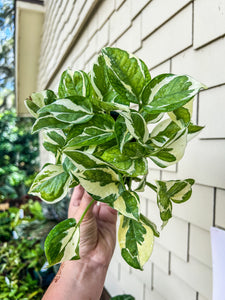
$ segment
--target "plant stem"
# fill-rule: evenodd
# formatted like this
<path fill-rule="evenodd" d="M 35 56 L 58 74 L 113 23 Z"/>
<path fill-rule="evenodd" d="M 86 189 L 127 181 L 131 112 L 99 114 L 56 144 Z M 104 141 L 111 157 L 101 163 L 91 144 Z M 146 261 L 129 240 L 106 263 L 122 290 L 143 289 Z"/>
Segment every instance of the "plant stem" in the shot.
<path fill-rule="evenodd" d="M 88 205 L 82 215 L 76 226 L 78 227 L 81 223 L 85 215 L 94 202 L 95 201 L 93 198 L 92 200 Z"/>
<path fill-rule="evenodd" d="M 157 187 L 154 185 L 148 182 L 146 182 L 146 185 L 156 192 L 157 192 Z"/>
<path fill-rule="evenodd" d="M 156 192 L 157 192 L 157 187 L 154 185 L 146 181 L 146 185 Z M 138 178 L 134 178 L 134 181 L 140 182 L 141 180 L 141 179 L 137 177 Z"/>

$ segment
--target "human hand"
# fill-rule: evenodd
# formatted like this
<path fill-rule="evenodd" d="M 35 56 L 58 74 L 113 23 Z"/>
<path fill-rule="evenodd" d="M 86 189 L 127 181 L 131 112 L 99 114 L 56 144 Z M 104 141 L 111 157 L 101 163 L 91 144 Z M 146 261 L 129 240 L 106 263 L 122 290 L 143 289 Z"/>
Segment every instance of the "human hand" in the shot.
<path fill-rule="evenodd" d="M 90 266 L 90 264 L 97 265 L 108 266 L 114 251 L 116 240 L 116 229 L 117 211 L 110 207 L 105 203 L 99 203 L 99 206 L 95 201 L 94 203 L 87 212 L 84 218 L 81 223 L 80 228 L 80 255 L 82 263 L 87 262 Z M 87 193 L 81 185 L 78 185 L 74 190 L 70 202 L 68 212 L 68 218 L 75 218 L 77 222 L 78 222 L 86 208 L 92 200 L 91 196 Z"/>

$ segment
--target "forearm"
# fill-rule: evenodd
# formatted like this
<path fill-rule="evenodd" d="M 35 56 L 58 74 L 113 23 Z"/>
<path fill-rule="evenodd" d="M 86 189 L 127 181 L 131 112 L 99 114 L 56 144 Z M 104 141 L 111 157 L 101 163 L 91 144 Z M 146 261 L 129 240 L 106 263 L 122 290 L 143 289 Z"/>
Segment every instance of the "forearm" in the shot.
<path fill-rule="evenodd" d="M 54 299 L 59 300 L 65 300 L 69 299 L 74 300 L 99 300 L 103 289 L 105 279 L 108 266 L 89 264 L 86 262 L 82 263 L 82 261 L 68 261 L 62 264 L 57 274 L 49 287 L 42 300 L 50 300 Z"/>

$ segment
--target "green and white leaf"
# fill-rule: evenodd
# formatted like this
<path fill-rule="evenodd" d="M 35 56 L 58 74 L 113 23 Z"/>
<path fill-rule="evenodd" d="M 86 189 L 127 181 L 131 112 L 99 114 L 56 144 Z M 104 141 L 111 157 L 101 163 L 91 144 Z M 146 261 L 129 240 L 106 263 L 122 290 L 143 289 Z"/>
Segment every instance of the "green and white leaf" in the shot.
<path fill-rule="evenodd" d="M 120 49 L 116 48 L 111 48 L 107 47 L 101 50 L 104 58 L 108 76 L 110 82 L 116 92 L 128 101 L 135 103 L 139 103 L 139 98 L 145 85 L 150 81 L 150 75 L 146 66 L 143 62 L 132 54 Z"/>
<path fill-rule="evenodd" d="M 93 115 L 92 107 L 89 101 L 82 97 L 73 97 L 72 100 L 68 99 L 61 99 L 57 100 L 53 103 L 46 106 L 39 110 L 38 113 L 45 113 L 47 112 L 52 114 L 57 120 L 72 124 L 79 124 L 84 123 L 91 119 Z"/>
<path fill-rule="evenodd" d="M 151 160 L 161 167 L 164 168 L 176 163 L 183 157 L 187 143 L 187 132 L 188 132 L 187 128 L 180 129 L 180 127 L 174 122 L 168 119 L 159 123 L 153 130 L 150 138 L 155 146 L 159 147 L 159 150 L 154 154 L 150 155 Z"/>
<path fill-rule="evenodd" d="M 190 123 L 188 127 L 188 130 L 187 141 L 189 141 L 198 135 L 200 132 L 204 127 L 205 126 L 201 126 L 195 125 L 191 123 Z"/>
<path fill-rule="evenodd" d="M 168 114 L 172 121 L 176 123 L 180 128 L 182 128 L 189 125 L 189 123 L 190 123 L 193 111 L 193 99 L 191 100 L 183 106 L 171 112 L 168 112 Z"/>
<path fill-rule="evenodd" d="M 58 150 L 65 145 L 66 139 L 66 137 L 62 130 L 53 129 L 51 130 L 47 130 L 43 131 L 42 135 L 43 137 L 43 145 L 47 151 L 50 151 L 57 155 Z"/>
<path fill-rule="evenodd" d="M 116 121 L 115 124 L 115 133 L 117 141 L 117 143 L 119 147 L 121 153 L 123 152 L 123 148 L 126 143 L 133 138 L 132 137 L 132 136 L 127 128 L 125 121 L 125 119 L 121 116 L 119 116 Z"/>
<path fill-rule="evenodd" d="M 139 220 L 140 214 L 140 201 L 139 197 L 137 193 L 128 191 L 125 191 L 121 193 L 121 194 L 113 203 L 113 208 L 120 212 L 123 215 L 127 217 L 135 220 Z"/>
<path fill-rule="evenodd" d="M 81 184 L 87 192 L 91 194 L 95 200 L 112 203 L 116 200 L 121 192 L 122 185 L 121 182 L 121 177 L 104 162 L 91 154 L 86 153 L 78 150 L 72 151 L 65 151 L 63 155 L 67 156 L 80 172 L 77 172 L 75 175 L 79 180 Z"/>
<path fill-rule="evenodd" d="M 139 182 L 138 185 L 135 189 L 136 192 L 144 192 L 146 184 L 147 177 L 147 173 L 146 176 L 145 174 Z"/>
<path fill-rule="evenodd" d="M 76 260 L 80 258 L 79 253 L 80 230 L 74 218 L 69 218 L 59 223 L 51 230 L 46 239 L 44 245 L 46 257 L 48 262 L 50 266 L 70 260 Z"/>
<path fill-rule="evenodd" d="M 126 143 L 123 148 L 123 154 L 128 157 L 132 159 L 134 159 L 146 157 L 150 156 L 151 154 L 155 152 L 155 148 L 151 145 L 148 144 L 140 145 L 140 143 L 136 142 L 128 142 L 130 143 Z"/>
<path fill-rule="evenodd" d="M 102 55 L 99 55 L 97 61 L 94 63 L 93 68 L 91 72 L 91 78 L 92 86 L 93 86 L 96 93 L 99 97 L 101 99 L 103 99 L 103 96 L 107 94 L 111 89 L 112 91 L 112 87 L 108 79 L 107 72 L 105 64 L 105 61 Z"/>
<path fill-rule="evenodd" d="M 152 114 L 144 110 L 140 111 L 140 112 L 144 119 L 147 124 L 154 124 L 158 122 L 163 118 L 164 114 L 165 113 L 160 113 Z"/>
<path fill-rule="evenodd" d="M 98 145 L 106 142 L 114 138 L 115 137 L 114 132 L 114 126 L 115 122 L 113 118 L 111 116 L 107 115 L 99 114 L 95 114 L 93 118 L 85 124 L 72 126 L 73 127 L 68 134 L 68 141 L 66 146 L 69 147 L 77 147 L 94 145 Z"/>
<path fill-rule="evenodd" d="M 129 112 L 131 113 L 121 112 L 121 115 L 125 118 L 125 122 L 127 129 L 134 138 L 141 143 L 145 144 L 149 137 L 149 133 L 146 122 L 140 113 L 133 111 Z"/>
<path fill-rule="evenodd" d="M 25 105 L 28 110 L 33 117 L 38 118 L 38 114 L 37 112 L 38 110 L 51 102 L 55 101 L 56 97 L 56 96 L 53 91 L 49 90 L 45 90 L 40 92 L 34 93 L 32 93 L 30 97 L 25 100 Z"/>
<path fill-rule="evenodd" d="M 107 103 L 112 103 L 117 104 L 123 106 L 129 106 L 130 104 L 130 102 L 125 98 L 120 95 L 115 91 L 114 90 L 110 90 L 109 92 L 105 94 L 102 100 L 103 101 Z"/>
<path fill-rule="evenodd" d="M 73 71 L 69 69 L 62 73 L 58 89 L 58 94 L 60 98 L 66 98 L 72 96 L 80 96 L 87 97 L 91 96 L 92 92 L 92 88 L 88 75 L 83 71 Z"/>
<path fill-rule="evenodd" d="M 158 113 L 167 112 L 173 111 L 178 108 L 185 105 L 188 102 L 199 92 L 199 90 L 206 87 L 194 79 L 189 76 L 185 75 L 178 76 L 173 74 L 161 74 L 150 81 L 145 88 L 145 91 L 142 93 L 146 96 L 142 99 L 143 105 L 144 103 L 143 109 L 150 113 L 154 114 Z"/>
<path fill-rule="evenodd" d="M 105 151 L 101 157 L 103 160 L 111 165 L 119 171 L 131 177 L 134 177 L 142 175 L 146 175 L 148 171 L 148 167 L 147 160 L 143 157 L 132 159 L 130 157 L 125 155 L 121 153 L 117 145 Z"/>
<path fill-rule="evenodd" d="M 65 173 L 63 168 L 62 165 L 56 165 L 48 164 L 43 168 L 35 178 L 32 184 L 28 193 L 39 197 L 44 201 L 50 203 L 55 203 L 59 201 L 64 198 L 67 194 L 68 189 L 70 184 L 70 179 L 69 174 Z"/>
<path fill-rule="evenodd" d="M 68 127 L 69 126 L 68 123 L 63 122 L 50 115 L 46 115 L 48 116 L 40 117 L 38 118 L 33 125 L 32 129 L 32 133 L 35 133 L 42 129 L 50 129 L 48 128 L 57 129 L 64 129 Z"/>
<path fill-rule="evenodd" d="M 157 191 L 157 202 L 160 212 L 160 216 L 163 221 L 166 222 L 172 217 L 172 201 L 175 203 L 181 203 L 186 201 L 191 197 L 192 191 L 192 185 L 194 184 L 194 180 L 192 179 L 187 179 L 182 181 L 180 180 L 161 181 L 159 180 L 156 181 Z"/>
<path fill-rule="evenodd" d="M 91 101 L 94 108 L 99 112 L 103 112 L 120 111 L 124 111 L 129 112 L 129 108 L 125 105 L 119 103 L 113 102 L 107 102 L 100 100 L 96 98 L 93 98 Z"/>
<path fill-rule="evenodd" d="M 129 265 L 137 269 L 143 270 L 143 266 L 148 260 L 151 254 L 153 249 L 154 237 L 153 232 L 150 226 L 141 220 L 139 222 L 121 215 L 120 218 L 120 224 L 118 232 L 118 237 L 121 250 L 121 255 Z"/>

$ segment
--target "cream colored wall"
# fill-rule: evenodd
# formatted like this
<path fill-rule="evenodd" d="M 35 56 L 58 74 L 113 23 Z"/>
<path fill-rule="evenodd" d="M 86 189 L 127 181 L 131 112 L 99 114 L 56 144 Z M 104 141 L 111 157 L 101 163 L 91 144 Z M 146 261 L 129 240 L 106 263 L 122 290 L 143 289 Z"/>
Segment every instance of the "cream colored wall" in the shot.
<path fill-rule="evenodd" d="M 225 58 L 225 2 L 221 0 L 155 0 L 151 1 L 147 0 L 107 0 L 97 1 L 47 0 L 39 76 L 38 88 L 46 88 L 46 83 L 51 89 L 56 89 L 62 71 L 68 67 L 89 70 L 101 48 L 107 45 L 120 47 L 133 52 L 147 63 L 153 76 L 166 72 L 191 75 L 208 86 L 208 90 L 201 91 L 195 102 L 194 118 L 197 123 L 207 127 L 188 147 L 184 159 L 176 166 L 161 170 L 152 164 L 149 173 L 149 180 L 160 179 L 172 179 L 192 177 L 196 179 L 191 200 L 181 206 L 175 205 L 173 211 L 174 217 L 163 231 L 160 238 L 156 239 L 153 255 L 142 272 L 129 268 L 121 258 L 117 246 L 106 280 L 106 287 L 113 296 L 125 292 L 134 295 L 137 300 L 212 300 L 212 270 L 209 228 L 213 225 L 225 229 L 225 130 Z M 142 196 L 142 211 L 158 224 L 158 218 L 155 195 L 147 190 Z"/>

